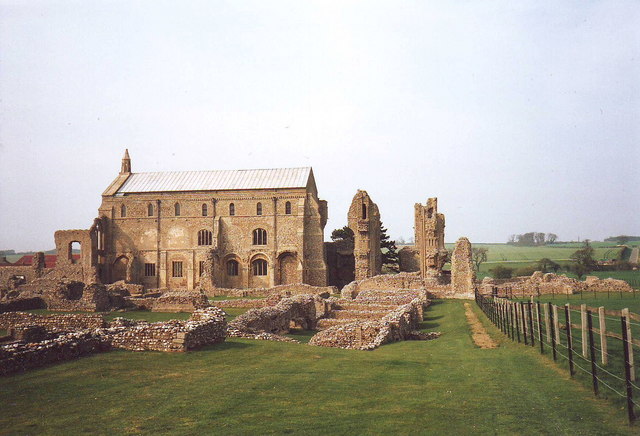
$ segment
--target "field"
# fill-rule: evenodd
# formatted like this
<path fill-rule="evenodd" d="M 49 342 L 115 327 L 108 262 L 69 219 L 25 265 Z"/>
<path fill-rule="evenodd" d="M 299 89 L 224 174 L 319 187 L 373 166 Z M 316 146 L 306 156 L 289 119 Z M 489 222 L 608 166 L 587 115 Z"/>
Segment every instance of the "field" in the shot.
<path fill-rule="evenodd" d="M 515 269 L 530 266 L 542 258 L 547 258 L 562 264 L 568 262 L 572 253 L 582 247 L 582 243 L 567 243 L 536 247 L 529 247 L 504 244 L 493 244 L 473 243 L 474 247 L 488 248 L 487 261 L 481 264 L 480 269 L 477 275 L 479 280 L 491 275 L 489 271 L 499 265 Z M 604 278 L 610 277 L 627 281 L 633 288 L 640 289 L 640 270 L 634 271 L 595 271 L 588 274 Z M 595 250 L 595 259 L 600 260 L 615 259 L 621 248 L 614 243 L 604 242 L 595 242 L 591 243 Z M 565 274 L 570 277 L 576 278 L 575 274 L 561 270 L 559 274 Z M 640 246 L 640 242 L 636 241 L 626 244 L 630 247 Z M 454 244 L 446 244 L 448 250 L 453 251 Z M 449 264 L 444 268 L 449 269 Z"/>
<path fill-rule="evenodd" d="M 500 345 L 498 349 L 479 349 L 472 344 L 462 301 L 439 301 L 425 313 L 424 329 L 442 331 L 441 339 L 423 342 L 410 341 L 390 344 L 370 352 L 312 347 L 308 345 L 232 339 L 221 344 L 190 353 L 114 352 L 101 354 L 0 379 L 0 404 L 4 405 L 0 419 L 0 434 L 142 434 L 161 433 L 184 434 L 570 434 L 592 435 L 635 434 L 627 424 L 624 411 L 616 402 L 594 399 L 589 390 L 580 383 L 570 379 L 535 351 L 509 341 L 493 327 L 472 303 L 473 309 Z"/>

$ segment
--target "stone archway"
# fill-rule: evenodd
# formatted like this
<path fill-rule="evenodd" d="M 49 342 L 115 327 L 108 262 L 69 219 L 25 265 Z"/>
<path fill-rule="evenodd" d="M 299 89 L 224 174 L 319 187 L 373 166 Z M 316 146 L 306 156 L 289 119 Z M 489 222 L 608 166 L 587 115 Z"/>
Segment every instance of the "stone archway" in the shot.
<path fill-rule="evenodd" d="M 279 263 L 279 270 L 280 284 L 291 284 L 300 282 L 298 275 L 298 263 L 297 256 L 292 253 L 284 253 L 280 256 Z"/>
<path fill-rule="evenodd" d="M 126 281 L 127 275 L 127 271 L 129 263 L 129 259 L 125 256 L 119 256 L 114 262 L 112 268 L 111 274 L 112 280 L 110 281 L 114 282 L 122 280 Z"/>

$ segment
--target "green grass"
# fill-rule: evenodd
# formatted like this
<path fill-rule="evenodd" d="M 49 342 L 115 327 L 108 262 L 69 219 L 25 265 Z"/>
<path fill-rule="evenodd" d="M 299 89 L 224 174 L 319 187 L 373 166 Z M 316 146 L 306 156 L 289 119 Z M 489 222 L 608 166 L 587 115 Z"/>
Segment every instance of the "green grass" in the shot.
<path fill-rule="evenodd" d="M 231 339 L 221 344 L 190 353 L 116 352 L 101 354 L 0 379 L 0 434 L 154 434 L 338 434 L 572 434 L 591 435 L 634 434 L 627 425 L 624 411 L 603 400 L 594 399 L 588 389 L 562 375 L 535 351 L 503 339 L 499 348 L 490 350 L 478 349 L 472 344 L 461 301 L 437 302 L 426 314 L 424 328 L 443 332 L 442 337 L 432 341 L 409 341 L 390 344 L 369 352 L 314 347 L 299 344 Z M 505 338 L 490 325 L 489 333 L 498 338 Z"/>

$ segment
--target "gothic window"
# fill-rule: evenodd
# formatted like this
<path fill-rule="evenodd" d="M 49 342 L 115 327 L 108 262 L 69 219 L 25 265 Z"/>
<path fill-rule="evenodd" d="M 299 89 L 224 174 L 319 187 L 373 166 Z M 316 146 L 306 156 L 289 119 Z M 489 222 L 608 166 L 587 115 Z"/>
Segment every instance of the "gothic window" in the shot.
<path fill-rule="evenodd" d="M 288 200 L 285 204 L 285 214 L 291 214 L 292 212 L 291 206 L 291 202 L 289 201 Z"/>
<path fill-rule="evenodd" d="M 257 259 L 253 261 L 252 266 L 253 275 L 256 276 L 266 276 L 267 274 L 267 267 L 268 265 L 266 260 L 262 259 Z"/>
<path fill-rule="evenodd" d="M 266 230 L 260 228 L 253 230 L 253 245 L 267 245 L 267 234 Z"/>
<path fill-rule="evenodd" d="M 198 245 L 202 246 L 205 245 L 212 245 L 212 232 L 208 230 L 204 229 L 198 232 Z"/>
<path fill-rule="evenodd" d="M 232 259 L 227 262 L 227 275 L 230 276 L 238 276 L 239 274 L 239 263 L 235 260 Z"/>
<path fill-rule="evenodd" d="M 256 214 L 258 215 L 262 215 L 263 213 L 262 203 L 260 202 L 258 202 L 256 206 Z"/>
<path fill-rule="evenodd" d="M 208 205 L 205 203 L 203 203 L 202 206 L 202 216 L 207 216 L 208 214 Z"/>
<path fill-rule="evenodd" d="M 229 214 L 230 216 L 234 216 L 235 214 L 235 205 L 234 203 L 230 203 L 229 208 Z"/>
<path fill-rule="evenodd" d="M 147 207 L 147 212 L 148 216 L 153 216 L 154 214 L 154 208 L 153 204 L 149 203 Z"/>
<path fill-rule="evenodd" d="M 125 204 L 121 205 L 120 214 L 121 212 L 121 217 L 123 218 L 127 216 L 127 209 Z"/>
<path fill-rule="evenodd" d="M 174 215 L 176 216 L 180 216 L 181 214 L 181 210 L 180 205 L 179 203 L 175 203 L 174 208 Z"/>

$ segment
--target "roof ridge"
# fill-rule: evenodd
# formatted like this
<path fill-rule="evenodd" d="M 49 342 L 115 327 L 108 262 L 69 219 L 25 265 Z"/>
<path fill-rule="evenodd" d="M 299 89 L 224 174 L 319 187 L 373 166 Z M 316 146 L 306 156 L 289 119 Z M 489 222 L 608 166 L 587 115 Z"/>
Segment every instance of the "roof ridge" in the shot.
<path fill-rule="evenodd" d="M 147 174 L 170 173 L 189 173 L 206 172 L 229 171 L 234 171 L 232 172 L 241 171 L 260 171 L 281 170 L 304 169 L 312 169 L 312 166 L 302 166 L 298 167 L 287 167 L 265 168 L 237 169 L 224 169 L 202 170 L 177 170 L 157 171 L 135 172 L 130 173 L 133 174 Z"/>

